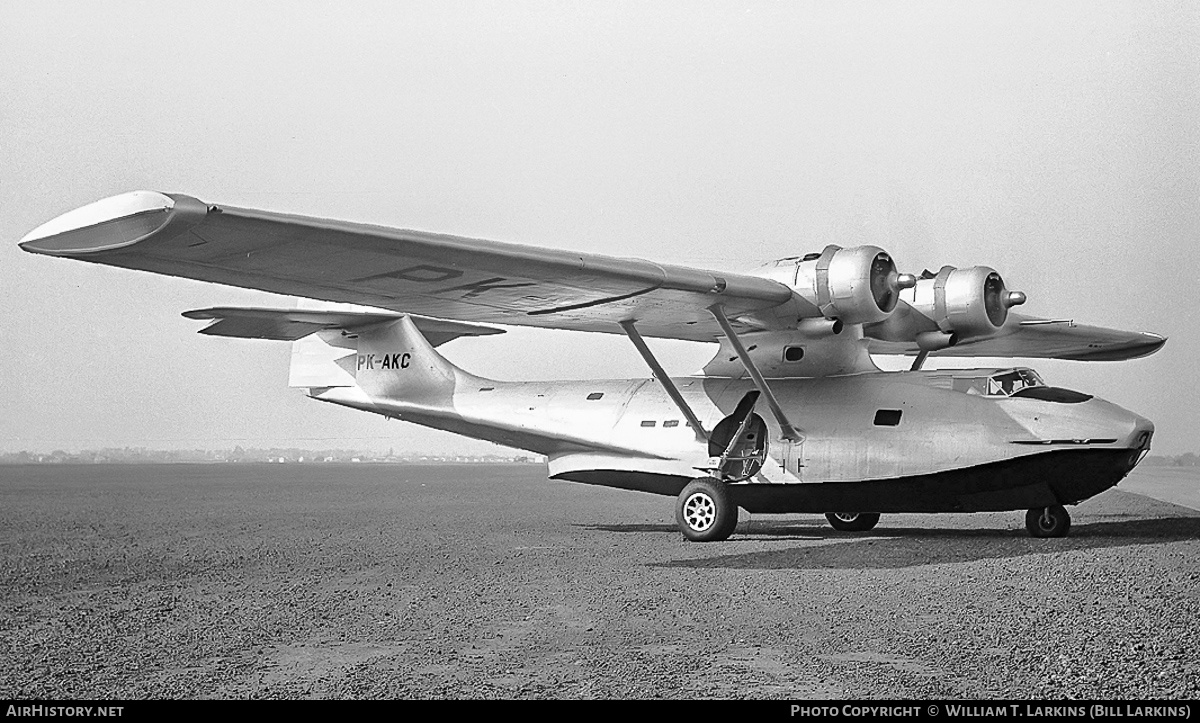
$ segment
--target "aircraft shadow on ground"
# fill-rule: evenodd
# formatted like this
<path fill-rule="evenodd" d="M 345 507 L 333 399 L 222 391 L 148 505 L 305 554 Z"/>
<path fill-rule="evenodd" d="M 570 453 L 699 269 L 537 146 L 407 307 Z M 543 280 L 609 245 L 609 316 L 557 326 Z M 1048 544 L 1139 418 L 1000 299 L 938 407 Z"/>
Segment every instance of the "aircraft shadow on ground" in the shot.
<path fill-rule="evenodd" d="M 791 543 L 801 541 L 810 543 L 786 548 L 650 563 L 656 567 L 771 569 L 894 569 L 924 565 L 967 562 L 1137 545 L 1151 545 L 1200 539 L 1200 515 L 1145 519 L 1132 518 L 1072 525 L 1068 538 L 1038 539 L 1030 537 L 1024 529 L 877 528 L 867 533 L 839 533 L 819 523 L 743 522 L 729 542 L 696 546 L 697 550 L 725 553 L 739 541 Z M 589 528 L 614 532 L 679 534 L 674 525 L 594 525 Z"/>

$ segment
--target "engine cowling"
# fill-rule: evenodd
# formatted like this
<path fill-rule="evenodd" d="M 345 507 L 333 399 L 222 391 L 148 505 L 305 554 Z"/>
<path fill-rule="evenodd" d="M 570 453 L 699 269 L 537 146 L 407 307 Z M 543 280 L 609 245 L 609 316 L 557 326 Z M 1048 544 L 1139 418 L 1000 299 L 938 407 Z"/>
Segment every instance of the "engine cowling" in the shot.
<path fill-rule="evenodd" d="M 889 254 L 875 246 L 862 246 L 847 248 L 830 245 L 821 253 L 809 255 L 798 263 L 793 287 L 796 293 L 815 305 L 826 319 L 838 320 L 846 324 L 874 323 L 885 320 L 896 309 L 902 288 L 910 288 L 917 282 L 914 276 L 898 273 L 895 265 Z"/>
<path fill-rule="evenodd" d="M 962 269 L 945 266 L 938 273 L 919 280 L 916 285 L 912 304 L 914 308 L 936 323 L 941 332 L 953 335 L 959 339 L 989 335 L 1004 326 L 1010 308 L 1024 303 L 1026 298 L 1022 292 L 1008 291 L 1000 274 L 990 267 L 978 266 Z"/>

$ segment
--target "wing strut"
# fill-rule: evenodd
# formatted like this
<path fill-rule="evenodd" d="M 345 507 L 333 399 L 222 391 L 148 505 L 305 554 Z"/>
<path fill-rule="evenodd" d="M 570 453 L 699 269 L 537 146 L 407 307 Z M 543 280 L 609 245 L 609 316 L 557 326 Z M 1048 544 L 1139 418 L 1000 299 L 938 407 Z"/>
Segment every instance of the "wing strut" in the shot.
<path fill-rule="evenodd" d="M 798 441 L 802 440 L 802 434 L 790 422 L 779 403 L 726 317 L 723 305 L 715 304 L 707 309 L 714 317 L 724 333 L 760 392 L 765 397 L 770 408 L 781 428 L 782 438 L 791 441 Z"/>
<path fill-rule="evenodd" d="M 653 372 L 655 378 L 659 381 L 695 432 L 697 439 L 704 442 L 708 442 L 708 435 L 699 420 L 678 389 L 654 356 L 635 326 L 635 322 L 631 320 L 618 322 Z"/>

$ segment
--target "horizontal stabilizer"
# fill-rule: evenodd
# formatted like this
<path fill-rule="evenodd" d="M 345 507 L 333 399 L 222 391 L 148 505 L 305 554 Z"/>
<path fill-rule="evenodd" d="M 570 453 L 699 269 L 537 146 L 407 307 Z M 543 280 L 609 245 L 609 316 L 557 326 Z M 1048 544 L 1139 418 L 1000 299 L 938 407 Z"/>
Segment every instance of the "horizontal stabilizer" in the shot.
<path fill-rule="evenodd" d="M 237 307 L 217 307 L 183 312 L 185 318 L 216 321 L 200 331 L 203 334 L 241 338 L 294 341 L 318 332 L 332 329 L 351 330 L 400 319 L 404 314 L 382 311 L 374 312 L 324 311 L 296 309 L 280 309 Z M 416 316 L 411 316 L 412 320 L 431 345 L 438 346 L 461 336 L 483 336 L 503 333 L 502 329 L 482 325 Z"/>

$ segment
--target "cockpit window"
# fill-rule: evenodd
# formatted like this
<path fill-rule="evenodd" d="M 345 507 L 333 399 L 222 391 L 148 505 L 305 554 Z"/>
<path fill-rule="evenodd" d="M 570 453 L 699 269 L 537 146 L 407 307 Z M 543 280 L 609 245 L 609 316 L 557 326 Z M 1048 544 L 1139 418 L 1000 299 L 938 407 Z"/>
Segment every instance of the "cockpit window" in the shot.
<path fill-rule="evenodd" d="M 1032 369 L 1017 369 L 995 375 L 987 379 L 987 396 L 1011 396 L 1027 388 L 1045 386 L 1044 382 Z"/>

